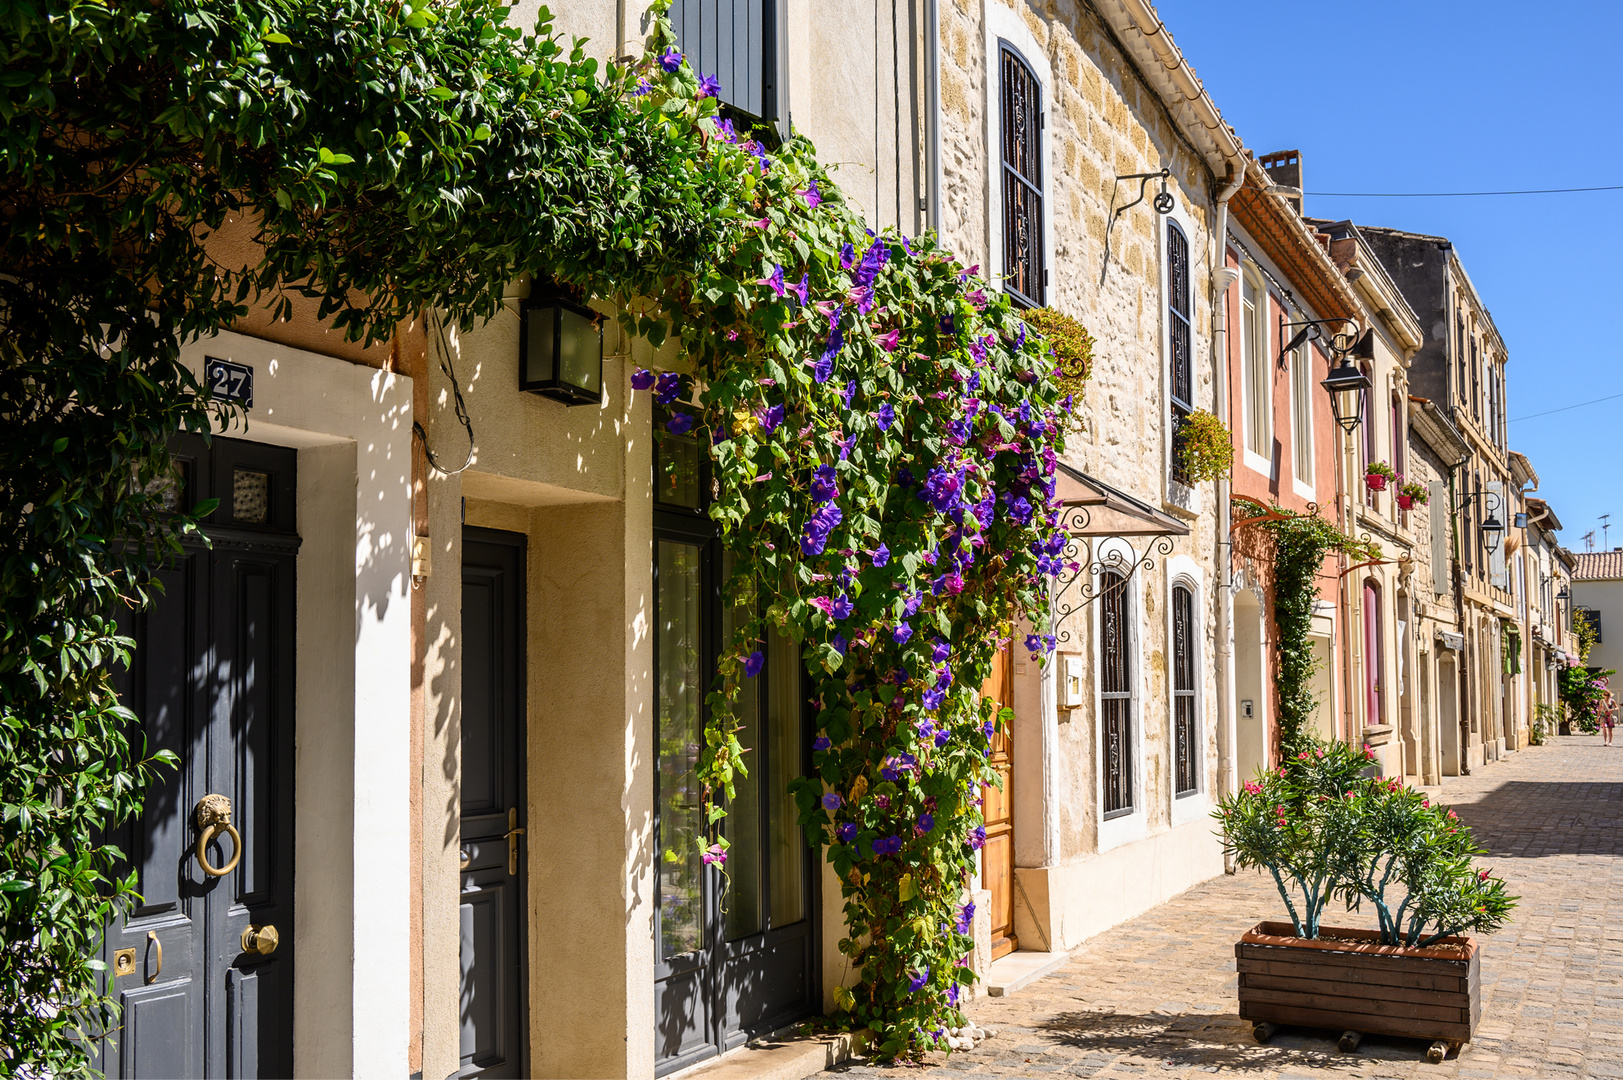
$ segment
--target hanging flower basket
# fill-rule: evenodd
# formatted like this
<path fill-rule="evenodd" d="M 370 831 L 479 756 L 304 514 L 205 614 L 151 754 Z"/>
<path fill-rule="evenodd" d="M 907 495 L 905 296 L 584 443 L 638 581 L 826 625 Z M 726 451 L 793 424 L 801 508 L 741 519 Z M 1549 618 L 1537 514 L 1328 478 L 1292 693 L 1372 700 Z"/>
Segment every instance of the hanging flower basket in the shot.
<path fill-rule="evenodd" d="M 1376 462 L 1367 466 L 1365 481 L 1370 490 L 1379 491 L 1386 489 L 1388 481 L 1396 479 L 1396 473 L 1386 462 Z"/>
<path fill-rule="evenodd" d="M 1424 485 L 1414 481 L 1404 481 L 1397 490 L 1396 500 L 1400 508 L 1406 511 L 1417 505 L 1426 505 L 1429 501 L 1429 494 Z"/>

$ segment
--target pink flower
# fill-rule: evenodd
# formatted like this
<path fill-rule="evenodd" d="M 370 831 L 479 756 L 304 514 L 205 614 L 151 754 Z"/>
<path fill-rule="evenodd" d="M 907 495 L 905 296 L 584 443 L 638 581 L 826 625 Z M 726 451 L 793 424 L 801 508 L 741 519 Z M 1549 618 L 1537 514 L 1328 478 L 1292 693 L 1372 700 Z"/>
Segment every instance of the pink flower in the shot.
<path fill-rule="evenodd" d="M 1244 790 L 1249 794 L 1255 795 L 1260 794 L 1262 789 L 1259 784 L 1248 780 L 1244 785 Z"/>
<path fill-rule="evenodd" d="M 878 338 L 878 342 L 883 349 L 887 352 L 894 352 L 899 346 L 899 329 L 893 329 L 891 332 Z"/>
<path fill-rule="evenodd" d="M 1491 875 L 1489 870 L 1485 869 L 1479 871 L 1479 881 L 1488 881 Z"/>
<path fill-rule="evenodd" d="M 816 607 L 827 615 L 831 615 L 833 608 L 833 599 L 826 597 L 815 597 L 808 602 L 813 606 Z"/>
<path fill-rule="evenodd" d="M 725 851 L 718 842 L 710 846 L 702 855 L 702 862 L 706 864 L 715 864 L 720 865 L 726 862 L 727 855 Z"/>

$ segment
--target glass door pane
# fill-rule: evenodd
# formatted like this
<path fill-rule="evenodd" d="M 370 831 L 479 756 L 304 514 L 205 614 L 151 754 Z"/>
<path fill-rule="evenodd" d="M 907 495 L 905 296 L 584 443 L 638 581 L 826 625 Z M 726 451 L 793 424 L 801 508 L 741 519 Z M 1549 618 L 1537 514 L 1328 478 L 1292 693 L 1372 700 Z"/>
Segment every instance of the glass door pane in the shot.
<path fill-rule="evenodd" d="M 760 787 L 767 764 L 760 755 L 760 676 L 744 679 L 738 702 L 739 742 L 745 751 L 744 763 L 748 776 L 735 776 L 735 793 L 721 826 L 730 843 L 726 865 L 728 879 L 722 899 L 726 940 L 732 941 L 761 931 L 761 810 Z M 737 627 L 748 621 L 750 611 L 743 607 L 728 607 L 723 611 L 722 647 L 727 648 Z M 730 553 L 723 557 L 723 581 L 731 578 L 733 558 Z"/>
<path fill-rule="evenodd" d="M 696 766 L 703 741 L 703 581 L 701 545 L 660 539 L 657 546 L 656 617 L 656 662 L 658 674 L 658 725 L 659 747 L 657 822 L 660 856 L 658 877 L 661 956 L 666 958 L 696 951 L 702 946 L 702 852 L 705 836 Z"/>
<path fill-rule="evenodd" d="M 805 839 L 798 822 L 798 807 L 788 788 L 789 781 L 801 773 L 801 712 L 802 708 L 801 659 L 795 641 L 774 632 L 769 635 L 766 676 L 770 679 L 767 716 L 770 807 L 769 846 L 771 925 L 778 928 L 805 918 Z"/>

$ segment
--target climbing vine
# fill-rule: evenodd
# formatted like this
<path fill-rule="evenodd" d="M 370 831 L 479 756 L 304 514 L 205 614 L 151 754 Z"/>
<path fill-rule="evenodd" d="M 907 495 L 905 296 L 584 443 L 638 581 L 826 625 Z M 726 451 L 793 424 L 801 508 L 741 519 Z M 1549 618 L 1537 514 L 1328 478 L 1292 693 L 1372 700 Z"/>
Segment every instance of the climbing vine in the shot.
<path fill-rule="evenodd" d="M 1082 328 L 1054 313 L 1019 316 L 1002 293 L 928 237 L 871 232 L 800 136 L 773 152 L 714 113 L 702 82 L 682 61 L 667 23 L 658 22 L 639 72 L 639 90 L 667 118 L 691 118 L 711 168 L 734 179 L 750 217 L 699 278 L 658 298 L 693 373 L 638 371 L 632 383 L 668 409 L 671 433 L 698 432 L 711 454 L 719 491 L 709 511 L 734 559 L 729 601 L 759 616 L 740 625 L 721 658 L 699 771 L 717 822 L 748 759 L 738 740 L 740 690 L 760 669 L 766 635 L 772 629 L 801 643 L 817 706 L 813 773 L 791 783 L 808 840 L 823 851 L 841 882 L 848 933 L 838 946 L 862 972 L 859 984 L 834 993 L 850 1023 L 875 1030 L 881 1055 L 906 1056 L 944 1043 L 945 1028 L 961 1025 L 960 993 L 975 977 L 968 967 L 974 911 L 964 886 L 985 835 L 979 807 L 991 739 L 1002 719 L 978 691 L 998 650 L 1021 625 L 1033 628 L 1020 645 L 1041 656 L 1049 652 L 1043 586 L 1061 551 L 1052 481 L 1067 400 L 1053 374 L 1061 350 L 1079 386 L 1090 344 Z M 718 834 L 706 857 L 725 863 L 728 841 Z"/>
<path fill-rule="evenodd" d="M 1272 570 L 1270 585 L 1276 649 L 1276 694 L 1282 758 L 1297 754 L 1310 727 L 1316 704 L 1310 682 L 1317 666 L 1310 637 L 1314 601 L 1318 598 L 1318 578 L 1326 555 L 1339 550 L 1355 562 L 1380 558 L 1380 548 L 1372 542 L 1348 537 L 1323 517 L 1263 504 L 1243 497 L 1234 499 L 1234 513 L 1237 520 L 1258 516 L 1257 524 L 1271 540 Z"/>

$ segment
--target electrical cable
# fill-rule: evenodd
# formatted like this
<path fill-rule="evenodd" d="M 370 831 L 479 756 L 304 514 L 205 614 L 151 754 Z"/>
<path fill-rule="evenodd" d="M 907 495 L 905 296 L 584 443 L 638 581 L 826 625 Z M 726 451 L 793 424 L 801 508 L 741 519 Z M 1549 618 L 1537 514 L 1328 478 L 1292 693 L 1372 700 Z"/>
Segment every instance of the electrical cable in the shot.
<path fill-rule="evenodd" d="M 1582 407 L 1623 397 L 1623 392 L 1583 402 L 1521 417 L 1510 419 L 1507 423 L 1514 423 L 1523 420 L 1546 416 L 1575 409 Z"/>
<path fill-rule="evenodd" d="M 1535 189 L 1484 191 L 1442 192 L 1330 192 L 1310 191 L 1302 194 L 1317 197 L 1355 197 L 1410 198 L 1468 197 L 1491 196 L 1533 195 L 1623 190 L 1623 185 L 1602 186 L 1549 189 Z"/>
<path fill-rule="evenodd" d="M 436 312 L 431 309 L 426 316 L 431 325 L 430 339 L 438 341 L 441 371 L 450 379 L 453 395 L 454 410 L 457 418 L 467 432 L 469 443 L 467 455 L 462 465 L 454 469 L 449 469 L 442 465 L 429 443 L 427 433 L 421 422 L 413 421 L 413 433 L 421 440 L 430 465 L 436 470 L 447 475 L 456 475 L 466 470 L 471 464 L 476 447 L 474 434 L 463 396 L 445 340 L 443 327 Z"/>

